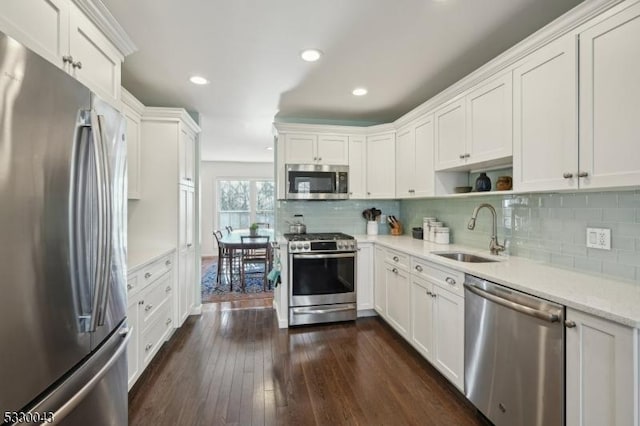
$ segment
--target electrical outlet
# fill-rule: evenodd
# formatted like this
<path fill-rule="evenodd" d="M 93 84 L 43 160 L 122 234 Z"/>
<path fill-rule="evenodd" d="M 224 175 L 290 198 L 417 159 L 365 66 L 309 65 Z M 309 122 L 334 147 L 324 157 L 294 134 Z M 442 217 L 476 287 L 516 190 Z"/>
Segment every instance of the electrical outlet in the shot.
<path fill-rule="evenodd" d="M 587 244 L 585 245 L 589 248 L 594 248 L 606 250 L 611 250 L 611 230 L 603 228 L 587 228 L 586 233 L 586 238 Z"/>

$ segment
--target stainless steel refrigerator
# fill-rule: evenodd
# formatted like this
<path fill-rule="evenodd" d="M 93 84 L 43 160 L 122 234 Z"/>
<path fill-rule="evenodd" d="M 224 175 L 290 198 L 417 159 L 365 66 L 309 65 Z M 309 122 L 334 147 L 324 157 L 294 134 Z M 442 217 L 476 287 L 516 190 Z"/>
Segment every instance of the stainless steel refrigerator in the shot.
<path fill-rule="evenodd" d="M 10 37 L 0 33 L 0 416 L 0 423 L 52 423 L 64 425 L 127 425 L 127 381 L 126 346 L 129 335 L 125 320 L 126 306 L 125 274 L 126 262 L 126 166 L 125 123 L 120 113 L 93 95 L 91 91 L 64 72 L 33 53 Z"/>

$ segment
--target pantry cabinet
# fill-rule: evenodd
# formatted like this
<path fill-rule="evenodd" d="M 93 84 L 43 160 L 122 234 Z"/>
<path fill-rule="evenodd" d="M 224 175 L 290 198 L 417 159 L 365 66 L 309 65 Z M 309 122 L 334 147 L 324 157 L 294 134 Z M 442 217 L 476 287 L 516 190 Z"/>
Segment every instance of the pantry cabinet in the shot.
<path fill-rule="evenodd" d="M 349 139 L 349 194 L 349 198 L 354 199 L 363 199 L 367 198 L 366 151 L 366 138 L 363 136 L 350 136 Z"/>
<path fill-rule="evenodd" d="M 638 420 L 634 418 L 634 399 L 637 395 L 639 375 L 636 349 L 638 330 L 568 308 L 566 315 L 566 425 L 636 425 Z"/>
<path fill-rule="evenodd" d="M 46 59 L 73 76 L 92 90 L 104 100 L 120 109 L 121 66 L 124 56 L 85 14 L 71 0 L 3 0 L 0 4 L 0 30 L 15 38 Z"/>
<path fill-rule="evenodd" d="M 304 134 L 284 133 L 285 161 L 288 164 L 310 164 L 333 165 L 348 165 L 349 140 L 348 136 L 339 135 L 309 134 Z"/>
<path fill-rule="evenodd" d="M 367 136 L 366 147 L 366 152 L 367 198 L 374 199 L 387 199 L 395 197 L 395 133 L 385 133 L 382 134 Z"/>
<path fill-rule="evenodd" d="M 195 160 L 196 134 L 186 127 L 181 129 L 179 153 L 179 169 L 180 179 L 179 177 L 180 184 L 184 185 L 193 186 L 195 183 Z"/>
<path fill-rule="evenodd" d="M 637 80 L 640 75 L 640 2 L 626 2 L 623 9 L 604 20 L 579 32 L 580 48 L 580 97 L 580 123 L 579 168 L 574 170 L 581 188 L 596 188 L 636 186 L 640 183 L 640 146 L 637 139 L 640 134 L 640 85 Z"/>
<path fill-rule="evenodd" d="M 122 88 L 122 111 L 126 121 L 127 162 L 128 194 L 128 199 L 140 199 L 142 195 L 141 174 L 141 119 L 144 112 L 144 105 L 129 93 L 126 89 Z"/>
<path fill-rule="evenodd" d="M 514 189 L 521 191 L 576 189 L 578 185 L 578 145 L 577 122 L 578 118 L 577 91 L 577 38 L 572 34 L 568 34 L 541 48 L 527 57 L 523 61 L 513 72 L 514 100 L 514 128 L 513 171 Z"/>
<path fill-rule="evenodd" d="M 434 138 L 433 116 L 429 114 L 404 128 L 397 131 L 396 138 L 396 198 L 403 198 L 424 197 L 434 194 L 434 172 L 433 168 Z"/>

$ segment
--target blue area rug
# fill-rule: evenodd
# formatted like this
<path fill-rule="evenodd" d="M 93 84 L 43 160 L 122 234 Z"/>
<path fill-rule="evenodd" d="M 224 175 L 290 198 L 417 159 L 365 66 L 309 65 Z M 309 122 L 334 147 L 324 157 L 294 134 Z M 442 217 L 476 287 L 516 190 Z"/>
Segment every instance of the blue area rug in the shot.
<path fill-rule="evenodd" d="M 217 263 L 213 263 L 204 273 L 202 277 L 201 286 L 202 302 L 208 302 L 221 301 L 227 299 L 235 299 L 242 298 L 249 295 L 255 296 L 272 297 L 273 292 L 269 285 L 267 292 L 263 291 L 263 282 L 261 276 L 254 276 L 247 278 L 246 286 L 244 293 L 241 289 L 240 283 L 234 280 L 233 285 L 233 291 L 231 291 L 231 286 L 228 277 L 223 273 L 220 284 L 216 283 L 217 273 Z M 262 272 L 262 267 L 257 267 L 252 273 L 257 273 Z"/>

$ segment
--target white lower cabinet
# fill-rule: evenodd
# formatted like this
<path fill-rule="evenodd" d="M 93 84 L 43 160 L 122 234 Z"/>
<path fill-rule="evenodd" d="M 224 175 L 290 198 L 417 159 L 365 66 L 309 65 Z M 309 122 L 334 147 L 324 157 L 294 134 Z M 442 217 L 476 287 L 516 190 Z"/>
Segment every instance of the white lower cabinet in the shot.
<path fill-rule="evenodd" d="M 387 293 L 385 261 L 386 252 L 383 248 L 377 247 L 375 248 L 374 263 L 374 309 L 380 316 L 386 319 L 387 317 Z"/>
<path fill-rule="evenodd" d="M 434 341 L 433 332 L 434 314 L 433 285 L 429 282 L 423 279 L 412 276 L 411 283 L 411 343 L 423 356 L 429 360 L 433 359 L 433 347 Z"/>
<path fill-rule="evenodd" d="M 408 339 L 410 338 L 410 312 L 409 308 L 410 302 L 410 274 L 405 270 L 388 263 L 385 266 L 385 270 L 387 309 L 387 320 L 391 326 L 393 326 L 399 334 Z"/>
<path fill-rule="evenodd" d="M 437 284 L 434 288 L 434 356 L 432 362 L 440 371 L 445 376 L 459 389 L 464 393 L 464 298 L 441 288 Z"/>
<path fill-rule="evenodd" d="M 566 331 L 566 425 L 586 425 L 638 425 L 638 413 L 634 413 L 634 403 L 637 404 L 639 372 L 637 348 L 638 330 L 599 318 L 568 308 L 566 315 L 568 327 Z"/>
<path fill-rule="evenodd" d="M 358 248 L 356 269 L 357 283 L 356 281 L 357 309 L 359 311 L 370 310 L 374 309 L 374 274 L 373 267 L 374 257 L 373 244 L 359 243 Z"/>
<path fill-rule="evenodd" d="M 127 347 L 128 375 L 128 390 L 132 387 L 164 343 L 170 336 L 173 330 L 173 296 L 175 284 L 174 279 L 173 259 L 174 251 L 158 259 L 131 270 L 128 276 L 128 294 L 127 317 L 128 326 L 131 330 L 131 337 Z"/>

